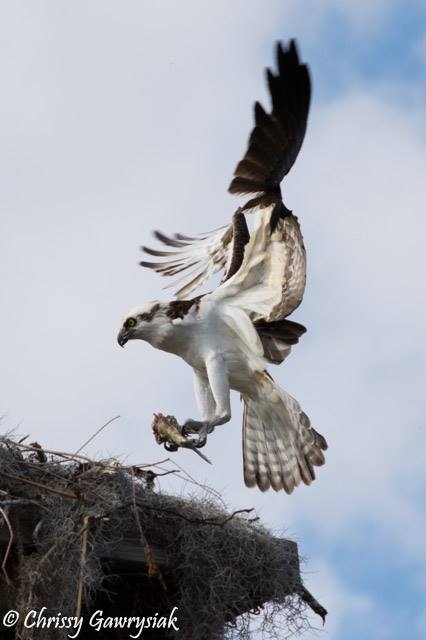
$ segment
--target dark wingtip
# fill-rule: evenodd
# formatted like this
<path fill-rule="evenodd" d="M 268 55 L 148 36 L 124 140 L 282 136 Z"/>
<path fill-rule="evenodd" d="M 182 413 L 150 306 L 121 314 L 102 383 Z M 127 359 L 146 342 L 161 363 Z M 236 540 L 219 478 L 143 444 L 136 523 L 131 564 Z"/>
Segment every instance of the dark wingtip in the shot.
<path fill-rule="evenodd" d="M 230 193 L 237 195 L 256 194 L 271 191 L 270 185 L 277 186 L 289 172 L 295 161 L 302 145 L 306 130 L 311 92 L 310 74 L 306 65 L 300 62 L 296 39 L 291 39 L 286 42 L 277 41 L 275 47 L 276 60 L 272 67 L 264 69 L 272 108 L 270 113 L 266 112 L 258 101 L 254 105 L 255 126 L 250 134 L 247 152 L 234 171 L 234 179 L 228 189 Z M 257 163 L 261 168 L 261 180 L 256 184 L 249 184 L 247 178 L 257 174 L 253 167 Z"/>
<path fill-rule="evenodd" d="M 259 101 L 256 101 L 254 105 L 254 115 L 256 124 L 258 124 L 261 119 L 267 114 Z"/>
<path fill-rule="evenodd" d="M 276 52 L 276 63 L 278 70 L 278 74 L 280 71 L 280 69 L 282 65 L 282 62 L 284 58 L 287 51 L 286 47 L 285 47 L 281 41 L 277 41 Z"/>
<path fill-rule="evenodd" d="M 268 67 L 266 70 L 266 77 L 268 85 L 269 86 L 272 84 L 275 78 L 275 76 L 271 69 Z"/>
<path fill-rule="evenodd" d="M 298 47 L 296 39 L 292 38 L 289 43 L 289 52 L 298 59 L 299 58 L 298 51 Z"/>
<path fill-rule="evenodd" d="M 285 74 L 289 67 L 296 67 L 301 66 L 300 59 L 297 42 L 295 39 L 290 39 L 287 47 L 280 42 L 277 43 L 276 53 L 276 57 L 278 70 L 278 76 L 282 76 Z"/>

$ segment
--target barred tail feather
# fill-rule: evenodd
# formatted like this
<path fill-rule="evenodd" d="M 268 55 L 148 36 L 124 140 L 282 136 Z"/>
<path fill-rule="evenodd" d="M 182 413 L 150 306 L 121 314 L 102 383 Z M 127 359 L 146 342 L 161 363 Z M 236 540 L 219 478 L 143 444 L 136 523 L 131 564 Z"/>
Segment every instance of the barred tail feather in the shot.
<path fill-rule="evenodd" d="M 323 451 L 327 449 L 326 439 L 311 427 L 309 419 L 301 409 L 298 402 L 267 377 L 262 380 L 262 392 L 256 400 L 244 395 L 243 441 L 244 477 L 246 486 L 251 487 L 257 485 L 263 492 L 271 487 L 276 491 L 283 489 L 288 495 L 302 482 L 308 485 L 315 479 L 314 466 L 323 466 L 325 459 Z"/>

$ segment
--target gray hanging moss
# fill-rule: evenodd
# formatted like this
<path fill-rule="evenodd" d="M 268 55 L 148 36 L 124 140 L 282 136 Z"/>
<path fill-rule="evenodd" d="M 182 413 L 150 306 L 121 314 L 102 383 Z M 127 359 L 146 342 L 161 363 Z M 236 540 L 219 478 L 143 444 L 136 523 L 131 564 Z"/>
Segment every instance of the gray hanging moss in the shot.
<path fill-rule="evenodd" d="M 85 620 L 79 638 L 128 638 L 131 631 L 107 629 L 98 634 L 87 622 L 94 611 L 103 610 L 105 616 L 167 616 L 175 606 L 179 629 L 144 630 L 140 638 L 178 638 L 182 640 L 249 639 L 255 628 L 263 629 L 265 638 L 283 638 L 308 628 L 306 606 L 310 607 L 324 618 L 326 612 L 302 585 L 296 543 L 273 536 L 258 523 L 250 509 L 230 514 L 212 492 L 202 491 L 187 500 L 156 491 L 155 470 L 121 465 L 114 461 L 96 461 L 70 454 L 46 452 L 37 444 L 25 446 L 7 437 L 0 440 L 0 542 L 5 569 L 0 577 L 0 597 L 1 613 L 10 609 L 19 610 L 21 623 L 8 638 L 55 640 L 65 638 L 70 631 L 53 627 L 46 629 L 25 628 L 22 621 L 28 612 L 45 609 L 45 615 L 67 617 L 81 614 Z"/>

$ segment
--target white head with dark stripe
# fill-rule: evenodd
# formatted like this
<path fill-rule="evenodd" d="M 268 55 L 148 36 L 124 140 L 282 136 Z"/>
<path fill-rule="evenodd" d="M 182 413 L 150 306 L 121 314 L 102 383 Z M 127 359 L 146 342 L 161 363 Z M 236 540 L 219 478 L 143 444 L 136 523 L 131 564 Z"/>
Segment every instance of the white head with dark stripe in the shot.
<path fill-rule="evenodd" d="M 139 339 L 147 341 L 154 345 L 161 341 L 164 336 L 164 331 L 170 323 L 165 311 L 165 305 L 155 301 L 156 302 L 147 303 L 134 308 L 124 317 L 122 325 L 117 337 L 118 344 L 122 347 L 130 340 Z"/>

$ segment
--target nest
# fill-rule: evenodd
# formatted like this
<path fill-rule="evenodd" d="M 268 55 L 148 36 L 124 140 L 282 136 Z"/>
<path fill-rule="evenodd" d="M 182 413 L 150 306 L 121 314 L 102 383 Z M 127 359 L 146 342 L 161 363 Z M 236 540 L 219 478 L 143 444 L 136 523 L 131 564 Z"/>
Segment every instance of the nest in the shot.
<path fill-rule="evenodd" d="M 150 612 L 170 611 L 177 606 L 179 631 L 143 632 L 142 638 L 183 638 L 190 640 L 250 638 L 255 627 L 260 627 L 268 638 L 283 638 L 308 627 L 306 609 L 308 605 L 324 617 L 325 611 L 302 585 L 296 543 L 273 536 L 259 524 L 251 509 L 229 513 L 218 496 L 204 488 L 185 500 L 156 490 L 156 477 L 176 470 L 160 471 L 158 465 L 125 466 L 114 460 L 95 461 L 83 456 L 43 450 L 37 443 L 25 445 L 9 438 L 1 438 L 0 443 L 0 541 L 3 574 L 0 578 L 0 599 L 2 610 L 15 609 L 21 613 L 21 621 L 27 611 L 46 609 L 46 615 L 88 616 L 95 606 L 115 616 L 145 615 Z M 39 630 L 18 625 L 12 638 L 54 640 L 67 638 L 67 630 L 54 628 Z M 115 636 L 113 631 L 101 634 L 107 638 L 129 638 L 129 631 Z M 101 637 L 86 630 L 79 638 Z"/>

